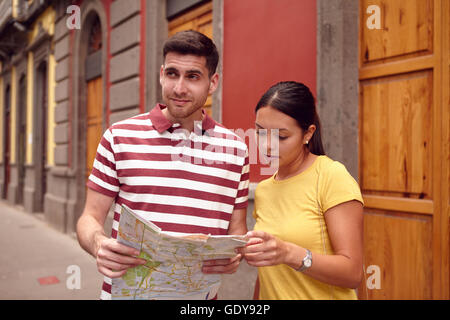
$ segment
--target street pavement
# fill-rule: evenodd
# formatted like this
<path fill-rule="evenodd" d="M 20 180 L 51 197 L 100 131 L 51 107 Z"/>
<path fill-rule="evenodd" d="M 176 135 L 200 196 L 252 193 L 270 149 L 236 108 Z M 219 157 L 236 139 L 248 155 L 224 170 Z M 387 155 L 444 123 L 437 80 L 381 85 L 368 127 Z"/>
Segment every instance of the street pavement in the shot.
<path fill-rule="evenodd" d="M 0 241 L 1 245 L 0 264 L 0 299 L 19 299 L 23 300 L 34 299 L 44 300 L 51 299 L 75 300 L 84 299 L 99 299 L 101 285 L 103 278 L 97 271 L 95 260 L 79 246 L 77 240 L 50 227 L 43 219 L 43 215 L 25 213 L 21 208 L 10 205 L 0 201 Z"/>
<path fill-rule="evenodd" d="M 32 214 L 24 212 L 22 208 L 0 201 L 0 246 L 1 250 L 0 259 L 0 299 L 21 300 L 51 300 L 55 299 L 68 300 L 86 300 L 99 299 L 103 277 L 97 270 L 95 259 L 83 250 L 74 237 L 60 232 L 48 225 L 41 214 Z M 242 300 L 251 299 L 253 295 L 253 287 L 256 276 L 256 269 L 250 267 L 243 261 L 235 275 L 223 275 L 223 283 L 218 296 L 220 300 Z M 249 227 L 252 227 L 252 218 L 248 217 Z"/>

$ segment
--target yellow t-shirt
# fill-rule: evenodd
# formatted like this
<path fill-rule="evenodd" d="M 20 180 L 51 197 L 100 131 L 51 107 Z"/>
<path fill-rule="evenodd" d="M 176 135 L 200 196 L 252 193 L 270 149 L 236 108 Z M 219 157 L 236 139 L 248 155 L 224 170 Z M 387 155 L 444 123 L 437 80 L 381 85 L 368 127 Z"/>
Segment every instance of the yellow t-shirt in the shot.
<path fill-rule="evenodd" d="M 325 156 L 318 156 L 312 165 L 301 173 L 285 180 L 277 181 L 274 176 L 259 183 L 255 191 L 255 208 L 253 214 L 256 220 L 254 230 L 261 230 L 271 234 L 285 241 L 291 242 L 316 253 L 329 255 L 333 253 L 324 217 L 324 212 L 338 204 L 352 200 L 357 200 L 363 203 L 360 189 L 357 183 L 342 164 Z M 286 265 L 281 265 L 257 268 L 260 286 L 259 299 L 344 299 L 348 300 L 357 298 L 355 290 L 333 286 L 314 279 Z"/>

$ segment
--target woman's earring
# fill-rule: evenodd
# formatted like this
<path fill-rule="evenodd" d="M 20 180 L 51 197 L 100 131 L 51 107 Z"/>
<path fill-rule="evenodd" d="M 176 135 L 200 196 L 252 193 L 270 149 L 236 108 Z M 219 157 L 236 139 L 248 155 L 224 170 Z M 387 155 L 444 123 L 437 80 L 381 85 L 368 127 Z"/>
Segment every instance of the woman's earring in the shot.
<path fill-rule="evenodd" d="M 308 145 L 309 141 L 307 139 L 305 144 Z"/>

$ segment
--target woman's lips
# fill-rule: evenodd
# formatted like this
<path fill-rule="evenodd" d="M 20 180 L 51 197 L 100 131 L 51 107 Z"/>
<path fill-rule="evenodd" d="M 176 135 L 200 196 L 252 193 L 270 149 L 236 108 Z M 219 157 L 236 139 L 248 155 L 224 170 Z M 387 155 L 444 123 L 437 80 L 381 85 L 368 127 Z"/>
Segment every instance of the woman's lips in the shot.
<path fill-rule="evenodd" d="M 267 160 L 271 161 L 280 159 L 279 158 L 279 156 L 264 154 L 264 156 Z"/>

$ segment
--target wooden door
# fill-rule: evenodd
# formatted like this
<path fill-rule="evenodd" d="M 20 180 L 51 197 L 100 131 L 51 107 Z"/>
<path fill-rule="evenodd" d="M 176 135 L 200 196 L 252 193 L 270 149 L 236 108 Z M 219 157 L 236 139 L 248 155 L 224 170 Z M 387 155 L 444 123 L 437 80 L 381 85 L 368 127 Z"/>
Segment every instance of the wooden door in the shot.
<path fill-rule="evenodd" d="M 213 39 L 212 11 L 212 2 L 208 2 L 191 10 L 169 21 L 169 37 L 180 31 L 189 30 L 195 30 L 202 33 L 212 39 Z M 208 115 L 212 116 L 212 97 L 213 96 L 209 95 L 205 104 L 204 108 Z"/>
<path fill-rule="evenodd" d="M 448 202 L 449 156 L 448 81 L 449 73 L 448 46 L 449 4 L 447 0 L 360 0 L 359 81 L 360 98 L 359 103 L 360 129 L 359 177 L 365 203 L 364 242 L 366 279 L 359 289 L 359 298 L 367 299 L 449 299 L 449 206 Z M 366 20 L 375 18 L 376 11 L 366 12 L 370 5 L 378 6 L 381 20 L 380 29 L 370 29 Z"/>
<path fill-rule="evenodd" d="M 17 155 L 18 181 L 18 203 L 23 203 L 25 180 L 26 144 L 26 117 L 27 113 L 26 104 L 26 78 L 22 77 L 19 82 L 18 113 L 18 151 Z"/>
<path fill-rule="evenodd" d="M 86 163 L 85 180 L 87 180 L 92 170 L 97 148 L 102 136 L 103 131 L 102 122 L 102 77 L 98 77 L 87 82 L 87 116 L 86 121 L 87 125 L 86 136 Z"/>
<path fill-rule="evenodd" d="M 47 133 L 48 119 L 48 79 L 47 64 L 43 61 L 38 69 L 38 83 L 37 87 L 38 93 L 38 102 L 37 109 L 39 113 L 37 117 L 39 122 L 38 126 L 39 130 L 37 131 L 38 137 L 36 137 L 38 151 L 38 155 L 35 163 L 36 169 L 37 180 L 40 184 L 37 189 L 38 190 L 37 194 L 36 209 L 38 211 L 44 211 L 44 201 L 47 188 L 47 174 L 46 167 L 48 159 L 48 146 L 47 141 L 48 137 Z"/>
<path fill-rule="evenodd" d="M 97 148 L 102 136 L 103 130 L 103 102 L 102 53 L 102 30 L 100 20 L 97 15 L 93 20 L 89 30 L 89 36 L 87 56 L 85 61 L 86 79 L 86 118 L 86 139 L 85 144 L 86 148 L 85 169 L 85 182 L 86 182 L 92 170 Z"/>
<path fill-rule="evenodd" d="M 7 199 L 8 193 L 8 188 L 10 180 L 10 120 L 11 116 L 10 114 L 11 108 L 10 101 L 11 97 L 10 96 L 11 92 L 10 90 L 10 86 L 8 86 L 5 91 L 5 105 L 4 124 L 5 122 L 4 131 L 4 143 L 5 147 L 4 152 L 4 182 L 2 198 Z"/>

